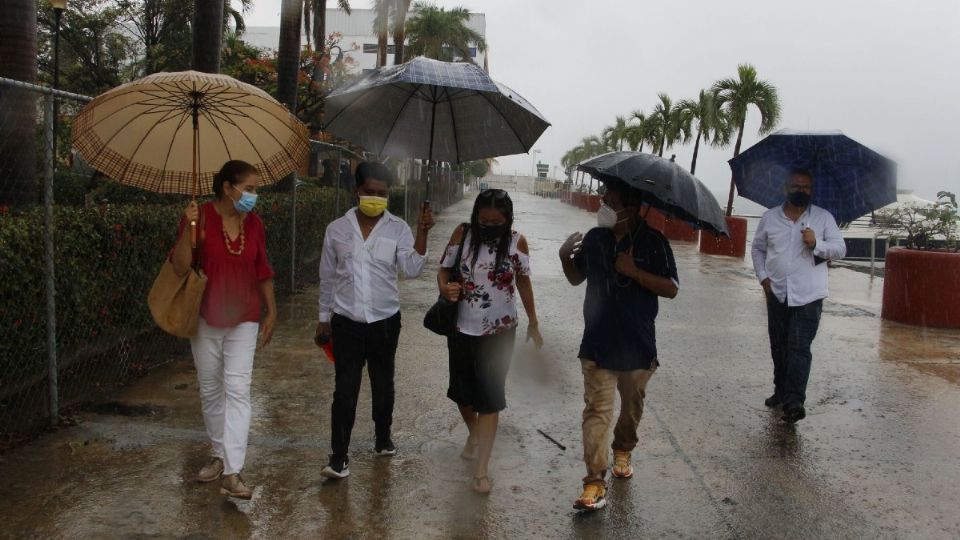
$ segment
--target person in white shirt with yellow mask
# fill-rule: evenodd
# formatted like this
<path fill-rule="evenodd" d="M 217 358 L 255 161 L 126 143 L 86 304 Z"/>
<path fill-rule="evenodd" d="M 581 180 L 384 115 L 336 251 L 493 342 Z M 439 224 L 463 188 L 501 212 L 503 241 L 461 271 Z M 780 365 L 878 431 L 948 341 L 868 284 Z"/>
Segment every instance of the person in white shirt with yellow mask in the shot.
<path fill-rule="evenodd" d="M 382 163 L 362 162 L 355 173 L 357 205 L 328 226 L 325 233 L 319 270 L 319 322 L 316 332 L 318 340 L 331 339 L 335 361 L 335 388 L 332 407 L 331 453 L 328 465 L 320 472 L 323 476 L 336 479 L 349 476 L 348 453 L 364 366 L 366 362 L 371 386 L 376 436 L 374 450 L 378 455 L 393 455 L 397 450 L 391 439 L 391 428 L 394 403 L 394 363 L 401 324 L 398 279 L 399 272 L 410 278 L 419 276 L 424 268 L 428 233 L 434 223 L 432 212 L 427 204 L 422 207 L 415 238 L 406 222 L 387 211 L 389 191 L 394 176 Z"/>
<path fill-rule="evenodd" d="M 786 202 L 765 212 L 758 225 L 752 245 L 752 257 L 757 277 L 766 295 L 769 339 L 774 366 L 774 394 L 764 401 L 769 408 L 783 406 L 783 421 L 793 424 L 806 416 L 804 406 L 812 360 L 811 345 L 819 326 L 823 299 L 828 296 L 828 267 L 825 261 L 844 258 L 846 246 L 835 219 L 828 211 L 811 203 L 815 180 L 809 171 L 795 170 L 788 175 L 785 184 Z"/>

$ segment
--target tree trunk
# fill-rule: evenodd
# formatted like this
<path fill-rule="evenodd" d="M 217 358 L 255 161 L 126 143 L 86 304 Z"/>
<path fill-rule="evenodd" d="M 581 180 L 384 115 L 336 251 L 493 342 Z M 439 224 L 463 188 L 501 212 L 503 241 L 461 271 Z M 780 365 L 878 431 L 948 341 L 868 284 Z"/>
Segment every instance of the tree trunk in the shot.
<path fill-rule="evenodd" d="M 378 35 L 378 60 L 377 67 L 382 67 L 386 65 L 387 54 L 388 48 L 388 36 L 386 32 L 384 32 Z"/>
<path fill-rule="evenodd" d="M 37 125 L 36 113 L 40 95 L 25 90 L 0 87 L 0 204 L 29 204 L 38 202 L 39 186 L 35 158 L 35 145 Z M 36 84 L 37 70 L 37 4 L 32 0 L 5 0 L 4 14 L 0 21 L 0 76 Z"/>
<path fill-rule="evenodd" d="M 398 65 L 404 63 L 404 50 L 405 32 L 394 32 L 393 37 L 393 41 L 395 49 L 394 56 L 394 65 Z"/>
<path fill-rule="evenodd" d="M 194 0 L 193 39 L 193 51 L 192 66 L 194 70 L 209 73 L 219 73 L 222 44 L 222 36 L 224 20 L 223 1 L 201 0 Z"/>
<path fill-rule="evenodd" d="M 326 0 L 317 0 L 314 9 L 314 50 L 321 53 L 325 53 L 326 43 Z"/>
<path fill-rule="evenodd" d="M 641 140 L 638 150 L 638 152 L 643 152 L 644 141 Z"/>
<path fill-rule="evenodd" d="M 692 159 L 690 170 L 690 174 L 693 175 L 695 174 L 695 170 L 698 157 L 699 144 L 701 139 L 702 129 L 698 129 L 697 138 L 696 136 L 695 146 Z"/>
<path fill-rule="evenodd" d="M 726 211 L 726 215 L 728 216 L 732 215 L 732 211 L 736 187 L 732 176 L 731 180 L 728 198 L 728 202 Z M 741 121 L 739 128 L 737 140 L 735 146 L 734 157 L 738 157 L 741 148 L 745 119 Z"/>
<path fill-rule="evenodd" d="M 277 76 L 277 97 L 279 102 L 283 104 L 295 115 L 297 114 L 297 93 L 301 47 L 301 39 L 300 32 L 302 16 L 302 0 L 282 0 L 280 35 L 278 47 Z M 280 191 L 292 191 L 294 183 L 294 175 L 291 174 L 280 182 L 277 188 Z"/>
<path fill-rule="evenodd" d="M 302 0 L 282 0 L 281 9 L 281 21 L 277 68 L 278 101 L 287 106 L 292 113 L 296 114 L 297 86 L 299 70 L 301 46 L 300 23 L 302 16 Z"/>
<path fill-rule="evenodd" d="M 396 19 L 394 23 L 393 41 L 395 49 L 394 54 L 394 65 L 402 64 L 405 60 L 405 21 L 412 0 L 396 0 L 397 4 L 396 6 L 397 12 L 395 15 Z"/>
<path fill-rule="evenodd" d="M 664 132 L 664 134 L 661 139 L 658 151 L 658 157 L 662 157 L 663 156 L 663 152 L 665 145 L 666 134 Z"/>

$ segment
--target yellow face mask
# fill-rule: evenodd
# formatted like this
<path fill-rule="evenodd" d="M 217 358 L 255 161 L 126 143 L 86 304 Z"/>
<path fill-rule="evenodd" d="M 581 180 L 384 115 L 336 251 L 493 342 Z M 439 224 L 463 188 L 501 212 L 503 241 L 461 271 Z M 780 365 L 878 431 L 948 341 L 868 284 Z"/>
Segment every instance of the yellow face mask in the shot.
<path fill-rule="evenodd" d="M 372 218 L 379 216 L 387 209 L 388 203 L 388 199 L 383 197 L 371 196 L 359 196 L 359 210 L 365 215 Z"/>

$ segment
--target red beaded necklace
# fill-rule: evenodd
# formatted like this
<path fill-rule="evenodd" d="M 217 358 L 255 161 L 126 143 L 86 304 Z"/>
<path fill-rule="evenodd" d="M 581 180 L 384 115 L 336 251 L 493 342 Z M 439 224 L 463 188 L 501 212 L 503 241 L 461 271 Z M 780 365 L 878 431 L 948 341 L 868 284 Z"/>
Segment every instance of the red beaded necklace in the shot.
<path fill-rule="evenodd" d="M 230 254 L 239 256 L 243 252 L 245 245 L 244 224 L 241 218 L 240 227 L 240 231 L 238 239 L 239 248 L 235 250 L 231 246 L 231 242 L 225 226 L 222 229 L 226 249 Z"/>

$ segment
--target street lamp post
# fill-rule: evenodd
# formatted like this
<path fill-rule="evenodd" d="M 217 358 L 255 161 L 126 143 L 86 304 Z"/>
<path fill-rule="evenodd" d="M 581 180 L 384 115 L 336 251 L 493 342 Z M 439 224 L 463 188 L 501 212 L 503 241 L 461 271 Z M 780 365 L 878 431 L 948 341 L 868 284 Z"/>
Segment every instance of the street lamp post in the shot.
<path fill-rule="evenodd" d="M 55 20 L 54 34 L 53 87 L 55 90 L 59 89 L 59 38 L 62 14 L 67 5 L 67 0 L 51 0 L 51 4 L 54 8 Z M 52 152 L 54 163 L 54 170 L 56 169 L 57 153 L 57 133 L 58 111 L 58 101 L 54 97 L 53 110 L 53 123 Z"/>
<path fill-rule="evenodd" d="M 326 56 L 329 56 L 333 48 L 338 49 L 338 53 L 335 60 L 329 64 L 331 67 L 337 64 L 342 62 L 344 58 L 344 54 L 342 49 L 339 45 L 334 45 L 329 48 Z M 328 80 L 328 76 L 326 73 L 320 74 L 319 71 L 320 70 L 319 65 L 315 64 L 314 79 L 320 79 L 324 81 Z"/>
<path fill-rule="evenodd" d="M 537 190 L 537 183 L 536 160 L 536 155 L 542 152 L 538 149 L 532 149 L 530 153 L 532 162 L 531 166 L 532 174 L 532 178 L 535 194 Z"/>

